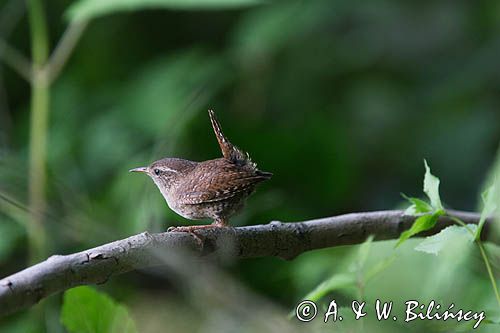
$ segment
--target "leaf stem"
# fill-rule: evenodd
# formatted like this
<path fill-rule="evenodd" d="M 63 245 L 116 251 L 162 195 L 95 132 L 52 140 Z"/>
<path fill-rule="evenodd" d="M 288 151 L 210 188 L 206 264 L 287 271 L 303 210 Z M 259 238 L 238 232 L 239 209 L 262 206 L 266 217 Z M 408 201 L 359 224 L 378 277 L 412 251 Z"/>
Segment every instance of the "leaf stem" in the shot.
<path fill-rule="evenodd" d="M 472 236 L 474 240 L 477 244 L 479 248 L 481 255 L 486 267 L 496 299 L 500 307 L 500 294 L 497 285 L 490 262 L 488 258 L 482 242 L 480 238 L 475 238 L 475 234 L 473 230 L 469 228 L 469 226 L 460 219 L 450 215 L 447 215 L 451 220 L 464 227 Z"/>
<path fill-rule="evenodd" d="M 476 243 L 477 243 L 486 266 L 491 283 L 494 290 L 497 301 L 500 307 L 500 295 L 496 282 L 490 263 L 483 245 L 481 240 L 480 239 L 476 239 Z"/>
<path fill-rule="evenodd" d="M 464 222 L 458 218 L 454 217 L 455 216 L 449 215 L 447 213 L 447 217 L 448 217 L 453 221 L 463 227 L 474 237 L 474 231 Z"/>

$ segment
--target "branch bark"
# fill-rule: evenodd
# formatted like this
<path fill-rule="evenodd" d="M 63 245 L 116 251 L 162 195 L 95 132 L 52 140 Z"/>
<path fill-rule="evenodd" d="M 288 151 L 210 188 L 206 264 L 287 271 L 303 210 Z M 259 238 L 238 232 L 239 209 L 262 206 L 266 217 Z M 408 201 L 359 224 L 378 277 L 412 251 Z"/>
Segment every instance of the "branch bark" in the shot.
<path fill-rule="evenodd" d="M 379 211 L 377 212 L 355 213 L 307 221 L 291 223 L 273 222 L 266 224 L 234 228 L 206 229 L 198 231 L 199 239 L 188 233 L 168 232 L 153 234 L 147 232 L 77 253 L 62 256 L 55 255 L 40 263 L 0 280 L 0 317 L 12 312 L 29 307 L 49 295 L 80 285 L 105 283 L 110 277 L 136 269 L 162 265 L 161 253 L 171 253 L 175 251 L 190 251 L 200 256 L 226 256 L 242 258 L 272 256 L 289 260 L 306 251 L 337 246 L 363 243 L 369 235 L 374 235 L 376 240 L 397 239 L 401 232 L 409 228 L 416 217 L 404 215 L 402 211 Z M 480 216 L 474 213 L 455 211 L 450 213 L 467 223 L 477 224 Z M 442 216 L 435 227 L 422 235 L 434 234 L 454 223 L 450 218 Z"/>

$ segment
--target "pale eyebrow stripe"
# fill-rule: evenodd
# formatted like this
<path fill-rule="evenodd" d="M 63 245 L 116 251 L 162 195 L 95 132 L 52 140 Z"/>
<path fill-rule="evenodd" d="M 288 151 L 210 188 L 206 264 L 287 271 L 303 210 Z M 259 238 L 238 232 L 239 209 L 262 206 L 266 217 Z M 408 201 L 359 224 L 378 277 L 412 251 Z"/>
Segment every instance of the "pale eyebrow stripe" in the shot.
<path fill-rule="evenodd" d="M 164 170 L 167 171 L 171 172 L 178 173 L 178 171 L 167 167 L 163 167 Z"/>

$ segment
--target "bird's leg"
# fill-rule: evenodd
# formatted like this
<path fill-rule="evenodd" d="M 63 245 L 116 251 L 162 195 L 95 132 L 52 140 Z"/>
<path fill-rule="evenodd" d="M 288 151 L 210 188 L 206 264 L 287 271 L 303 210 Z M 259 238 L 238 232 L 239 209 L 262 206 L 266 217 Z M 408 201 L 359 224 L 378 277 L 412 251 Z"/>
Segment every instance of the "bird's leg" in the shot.
<path fill-rule="evenodd" d="M 209 225 L 198 225 L 188 226 L 170 227 L 166 230 L 169 232 L 186 232 L 193 233 L 197 230 L 203 229 L 218 228 L 225 227 L 229 227 L 229 225 L 226 219 L 222 218 L 217 218 L 216 220 L 215 218 L 213 223 Z"/>
<path fill-rule="evenodd" d="M 204 229 L 228 227 L 230 227 L 229 226 L 225 219 L 220 218 L 216 219 L 215 219 L 213 223 L 209 225 L 197 225 L 189 226 L 169 227 L 166 232 L 187 232 L 193 236 L 202 247 L 203 247 L 203 237 L 196 233 L 197 230 Z"/>
<path fill-rule="evenodd" d="M 192 233 L 197 230 L 204 229 L 212 228 L 215 226 L 211 225 L 195 225 L 191 226 L 187 226 L 169 227 L 167 230 L 167 232 L 187 232 Z"/>
<path fill-rule="evenodd" d="M 229 225 L 225 219 L 218 218 L 218 219 L 213 220 L 215 221 L 211 224 L 197 225 L 192 225 L 185 227 L 171 227 L 167 229 L 167 232 L 186 232 L 193 233 L 197 230 L 203 229 L 222 228 L 229 227 Z"/>
<path fill-rule="evenodd" d="M 227 219 L 223 218 L 218 218 L 214 220 L 214 221 L 211 225 L 211 226 L 216 227 L 230 227 L 228 222 Z"/>
<path fill-rule="evenodd" d="M 201 229 L 212 227 L 211 225 L 196 225 L 192 226 L 169 227 L 166 232 L 186 232 L 193 236 L 197 242 L 201 249 L 203 249 L 203 238 L 198 234 L 194 231 Z"/>

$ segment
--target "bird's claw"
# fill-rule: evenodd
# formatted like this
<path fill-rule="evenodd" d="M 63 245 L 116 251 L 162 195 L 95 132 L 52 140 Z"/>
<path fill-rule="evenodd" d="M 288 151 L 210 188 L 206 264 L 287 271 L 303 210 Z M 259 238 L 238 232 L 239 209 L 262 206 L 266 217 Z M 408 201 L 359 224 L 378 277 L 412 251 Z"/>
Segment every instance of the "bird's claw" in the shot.
<path fill-rule="evenodd" d="M 216 223 L 218 222 L 209 225 L 205 225 L 183 226 L 178 226 L 176 227 L 172 226 L 167 229 L 167 232 L 187 232 L 194 237 L 200 246 L 202 249 L 203 247 L 204 241 L 204 237 L 195 232 L 201 229 L 205 229 L 220 228 L 227 227 L 229 226 L 223 223 Z"/>
<path fill-rule="evenodd" d="M 204 237 L 196 233 L 197 228 L 198 229 L 204 229 L 209 226 L 202 225 L 198 226 L 180 226 L 176 227 L 172 226 L 167 229 L 167 232 L 186 232 L 190 234 L 190 235 L 194 237 L 201 249 L 203 249 L 204 241 Z"/>

